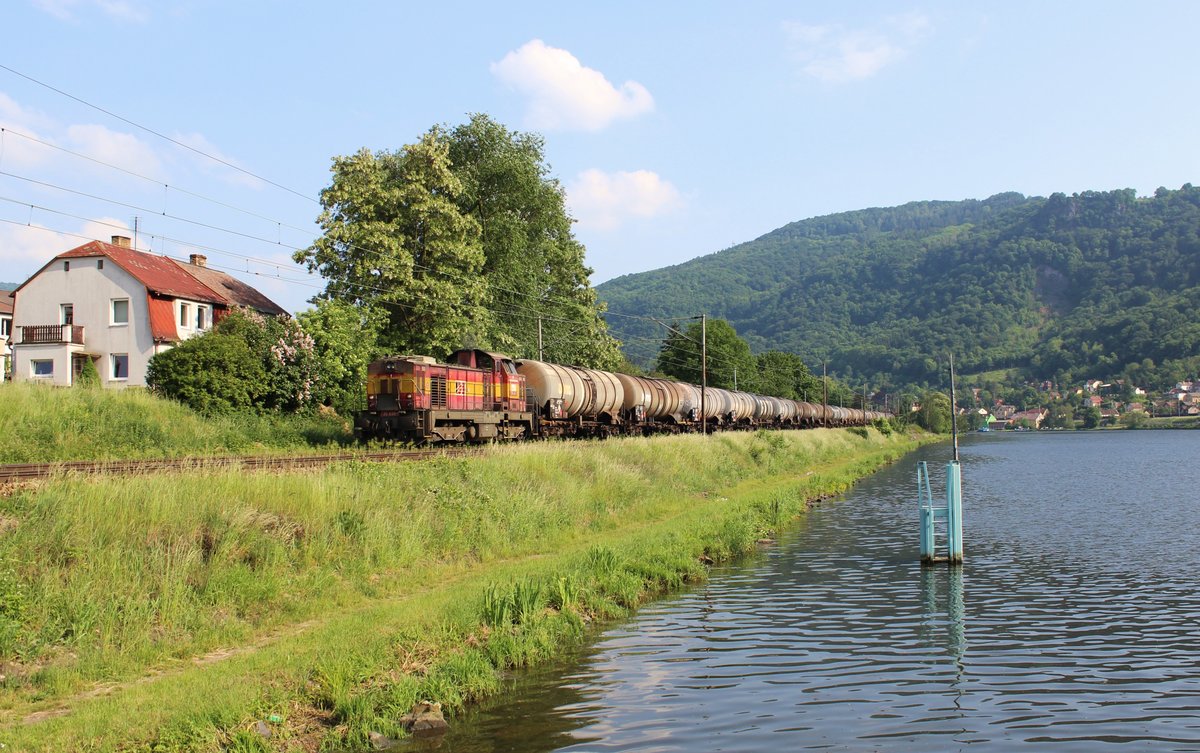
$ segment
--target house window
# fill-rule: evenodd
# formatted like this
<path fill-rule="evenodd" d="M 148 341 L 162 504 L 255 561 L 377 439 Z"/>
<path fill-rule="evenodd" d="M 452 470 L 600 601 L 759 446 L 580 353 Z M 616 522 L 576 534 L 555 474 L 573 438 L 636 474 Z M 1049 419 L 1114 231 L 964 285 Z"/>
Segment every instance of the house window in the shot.
<path fill-rule="evenodd" d="M 98 259 L 97 262 L 97 268 L 101 270 L 104 268 L 104 260 L 102 259 Z"/>
<path fill-rule="evenodd" d="M 111 303 L 111 323 L 115 325 L 123 325 L 129 323 L 129 299 L 114 299 Z"/>
<path fill-rule="evenodd" d="M 31 360 L 31 376 L 34 378 L 52 378 L 54 374 L 53 364 L 53 360 Z"/>
<path fill-rule="evenodd" d="M 190 315 L 190 305 L 182 302 L 179 309 L 179 325 L 185 328 L 189 327 Z"/>
<path fill-rule="evenodd" d="M 61 323 L 67 325 L 73 325 L 73 304 L 61 304 Z"/>
<path fill-rule="evenodd" d="M 111 354 L 112 374 L 112 380 L 126 380 L 129 375 L 129 359 L 128 354 Z"/>
<path fill-rule="evenodd" d="M 0 320 L 0 338 L 6 338 L 10 336 L 11 330 L 11 320 L 6 318 Z"/>
<path fill-rule="evenodd" d="M 64 271 L 65 271 L 69 272 L 70 266 L 70 262 L 68 261 L 64 261 Z"/>
<path fill-rule="evenodd" d="M 198 306 L 197 308 L 196 325 L 196 329 L 201 330 L 206 329 L 208 325 L 208 308 L 203 306 Z"/>

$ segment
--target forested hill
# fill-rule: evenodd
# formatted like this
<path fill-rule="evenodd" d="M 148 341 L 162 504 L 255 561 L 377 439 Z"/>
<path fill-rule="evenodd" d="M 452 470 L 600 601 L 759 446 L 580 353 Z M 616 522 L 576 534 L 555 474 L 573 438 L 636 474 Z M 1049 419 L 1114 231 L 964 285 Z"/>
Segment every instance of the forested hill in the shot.
<path fill-rule="evenodd" d="M 925 202 L 836 214 L 792 223 L 755 240 L 673 267 L 617 278 L 596 288 L 614 314 L 648 315 L 667 321 L 703 313 L 729 320 L 756 351 L 775 349 L 798 353 L 810 364 L 827 357 L 831 370 L 851 382 L 881 386 L 943 382 L 936 359 L 952 350 L 964 374 L 1019 366 L 1027 378 L 1066 380 L 1127 376 L 1152 386 L 1195 374 L 1200 363 L 1200 190 L 1188 184 L 1175 191 L 1160 189 L 1151 197 L 1138 198 L 1133 189 L 1031 198 L 1008 192 L 981 201 Z M 651 364 L 663 329 L 645 321 L 610 315 L 610 325 L 634 363 Z"/>
<path fill-rule="evenodd" d="M 10 283 L 0 282 L 0 291 L 9 291 L 14 290 L 20 283 Z"/>

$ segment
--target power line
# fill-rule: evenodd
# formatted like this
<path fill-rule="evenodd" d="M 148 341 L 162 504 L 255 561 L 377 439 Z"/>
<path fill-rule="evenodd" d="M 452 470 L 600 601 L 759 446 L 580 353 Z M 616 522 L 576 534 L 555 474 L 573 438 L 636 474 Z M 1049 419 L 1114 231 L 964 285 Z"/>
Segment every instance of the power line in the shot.
<path fill-rule="evenodd" d="M 190 224 L 208 229 L 226 233 L 272 245 L 277 245 L 295 251 L 300 249 L 266 238 L 168 213 L 166 211 L 158 212 L 152 209 L 114 199 L 111 199 L 43 181 L 0 170 L 0 175 L 9 177 L 83 197 Z M 11 199 L 4 199 L 10 201 L 15 201 Z"/>
<path fill-rule="evenodd" d="M 320 203 L 313 197 L 254 173 L 226 160 L 208 153 L 92 103 L 0 63 L 0 68 L 56 93 L 118 120 L 169 142 L 177 146 L 230 168 L 248 176 L 315 203 Z"/>
<path fill-rule="evenodd" d="M 90 156 L 6 127 L 0 127 L 0 140 L 8 133 L 38 144 L 93 163 L 157 185 L 161 185 L 164 189 L 174 191 L 238 212 L 269 222 L 278 226 L 304 233 L 310 233 L 313 229 L 297 227 L 238 206 L 232 205 L 215 198 L 172 185 L 155 178 L 141 174 L 123 167 L 100 160 Z"/>

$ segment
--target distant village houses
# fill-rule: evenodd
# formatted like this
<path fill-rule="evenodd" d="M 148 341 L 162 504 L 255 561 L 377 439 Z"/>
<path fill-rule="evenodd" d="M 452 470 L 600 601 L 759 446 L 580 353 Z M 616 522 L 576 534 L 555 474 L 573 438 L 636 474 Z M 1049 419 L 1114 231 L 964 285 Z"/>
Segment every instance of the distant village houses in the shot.
<path fill-rule="evenodd" d="M 109 387 L 144 386 L 148 363 L 155 354 L 208 330 L 236 307 L 246 307 L 267 315 L 286 314 L 284 310 L 254 288 L 222 272 L 207 267 L 206 257 L 194 253 L 188 263 L 136 250 L 126 236 L 112 236 L 112 243 L 93 241 L 58 255 L 14 291 L 11 319 L 12 374 L 15 381 L 34 381 L 63 386 L 73 384 L 88 360 L 94 363 L 102 384 Z"/>

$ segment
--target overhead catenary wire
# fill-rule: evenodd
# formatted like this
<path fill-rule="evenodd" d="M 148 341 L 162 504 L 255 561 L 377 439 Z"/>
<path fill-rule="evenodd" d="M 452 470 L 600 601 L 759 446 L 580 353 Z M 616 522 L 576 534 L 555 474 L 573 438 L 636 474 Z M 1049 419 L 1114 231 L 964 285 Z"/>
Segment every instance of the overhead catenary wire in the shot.
<path fill-rule="evenodd" d="M 150 183 L 170 191 L 174 191 L 209 203 L 265 221 L 277 226 L 304 233 L 311 233 L 313 228 L 304 228 L 290 224 L 226 202 L 216 198 L 178 186 L 96 158 L 18 131 L 6 126 L 0 126 L 0 145 L 4 135 L 11 134 L 69 155 Z M 4 164 L 0 157 L 0 165 Z"/>
<path fill-rule="evenodd" d="M 164 140 L 184 149 L 250 177 L 312 202 L 319 203 L 316 198 L 259 175 L 229 161 L 200 149 L 92 103 L 22 72 L 0 63 L 0 68 L 33 83 L 127 124 Z"/>

